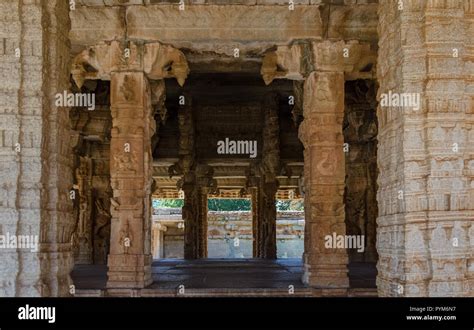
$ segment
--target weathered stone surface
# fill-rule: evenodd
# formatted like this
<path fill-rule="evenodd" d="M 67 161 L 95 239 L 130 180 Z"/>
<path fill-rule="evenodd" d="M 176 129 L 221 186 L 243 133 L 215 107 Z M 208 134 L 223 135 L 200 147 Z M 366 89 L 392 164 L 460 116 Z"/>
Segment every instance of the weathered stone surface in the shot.
<path fill-rule="evenodd" d="M 0 254 L 0 296 L 53 296 L 68 295 L 71 282 L 69 275 L 73 265 L 71 238 L 75 223 L 72 215 L 73 205 L 68 193 L 72 187 L 72 164 L 68 109 L 55 107 L 53 100 L 56 93 L 69 88 L 68 60 L 70 51 L 67 33 L 70 27 L 67 4 L 61 1 L 35 2 L 13 1 L 0 1 L 1 36 L 4 46 L 0 55 L 0 94 L 2 99 L 0 111 L 0 128 L 2 132 L 0 172 L 0 193 L 2 200 L 0 210 L 0 230 L 3 235 L 32 235 L 39 239 L 38 250 L 16 249 L 2 250 Z M 49 29 L 44 29 L 42 25 L 45 21 L 50 22 Z"/>
<path fill-rule="evenodd" d="M 376 99 L 376 88 L 373 82 L 368 80 L 346 81 L 345 88 L 345 102 L 344 135 L 344 146 L 346 169 L 346 181 L 344 198 L 347 235 L 360 235 L 364 237 L 364 251 L 354 249 L 348 250 L 350 261 L 368 261 L 377 262 L 376 241 L 376 220 L 378 213 L 376 197 L 377 189 L 376 181 L 378 173 L 377 166 L 377 138 Z"/>
<path fill-rule="evenodd" d="M 262 63 L 261 73 L 266 84 L 270 84 L 276 78 L 280 79 L 303 80 L 314 70 L 323 71 L 336 71 L 340 69 L 345 73 L 346 79 L 351 80 L 366 78 L 373 78 L 375 73 L 373 69 L 376 61 L 376 53 L 369 43 L 360 43 L 356 41 L 345 42 L 341 41 L 335 42 L 325 41 L 300 42 L 287 46 L 279 46 L 273 51 L 266 53 Z"/>
<path fill-rule="evenodd" d="M 379 97 L 390 91 L 398 93 L 419 93 L 421 101 L 419 109 L 413 107 L 379 106 L 377 114 L 380 126 L 378 137 L 379 143 L 378 161 L 380 173 L 378 180 L 379 189 L 377 197 L 379 206 L 377 237 L 377 249 L 379 254 L 377 286 L 380 296 L 473 296 L 471 259 L 473 248 L 468 242 L 468 228 L 472 227 L 474 217 L 472 175 L 469 165 L 472 158 L 472 93 L 472 78 L 469 74 L 473 56 L 472 50 L 463 47 L 461 43 L 472 44 L 473 36 L 468 30 L 472 9 L 461 2 L 407 2 L 403 10 L 399 10 L 394 2 L 384 1 L 379 4 L 379 56 L 377 77 L 380 84 Z M 455 56 L 453 51 L 457 46 L 463 55 Z"/>
<path fill-rule="evenodd" d="M 110 43 L 101 43 L 95 46 L 90 47 L 76 56 L 72 64 L 71 73 L 76 84 L 80 89 L 86 79 L 95 79 L 110 80 L 112 72 L 127 70 L 143 71 L 148 78 L 157 80 L 167 78 L 176 78 L 179 84 L 182 86 L 189 73 L 189 68 L 185 57 L 182 52 L 170 46 L 154 43 L 144 45 L 138 44 L 132 42 L 127 44 L 115 40 Z"/>
<path fill-rule="evenodd" d="M 343 197 L 345 170 L 343 150 L 342 122 L 344 111 L 344 78 L 341 64 L 339 71 L 329 72 L 315 72 L 311 73 L 305 83 L 303 111 L 304 119 L 299 128 L 300 138 L 304 144 L 305 170 L 304 176 L 305 186 L 305 251 L 304 255 L 305 269 L 302 282 L 315 287 L 345 288 L 349 286 L 347 271 L 348 256 L 345 249 L 335 248 L 328 248 L 325 244 L 325 236 L 330 235 L 346 235 L 346 230 L 344 220 L 344 202 Z"/>
<path fill-rule="evenodd" d="M 151 183 L 152 160 L 151 153 L 151 137 L 155 132 L 156 124 L 152 116 L 150 87 L 143 72 L 124 72 L 111 73 L 111 108 L 113 123 L 112 129 L 110 170 L 113 193 L 111 209 L 112 220 L 110 254 L 108 260 L 108 287 L 144 287 L 151 283 Z"/>

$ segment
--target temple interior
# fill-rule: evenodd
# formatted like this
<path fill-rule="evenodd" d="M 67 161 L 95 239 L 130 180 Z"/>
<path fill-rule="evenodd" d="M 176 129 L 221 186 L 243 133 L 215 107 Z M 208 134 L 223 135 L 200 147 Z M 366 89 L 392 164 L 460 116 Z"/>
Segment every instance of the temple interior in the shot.
<path fill-rule="evenodd" d="M 32 236 L 38 243 L 35 252 L 20 247 L 4 248 L 0 254 L 0 296 L 91 296 L 150 297 L 186 295 L 231 296 L 369 296 L 392 297 L 473 296 L 474 288 L 474 95 L 473 0 L 393 0 L 108 0 L 42 1 L 0 0 L 0 49 L 0 236 Z"/>

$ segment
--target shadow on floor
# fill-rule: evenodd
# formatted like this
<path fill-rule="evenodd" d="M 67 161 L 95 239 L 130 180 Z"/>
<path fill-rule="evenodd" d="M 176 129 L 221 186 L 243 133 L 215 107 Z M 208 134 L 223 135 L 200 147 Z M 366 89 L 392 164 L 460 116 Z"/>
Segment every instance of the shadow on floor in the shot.
<path fill-rule="evenodd" d="M 193 260 L 171 259 L 154 260 L 152 267 L 152 276 L 154 281 L 149 288 L 154 289 L 174 289 L 180 285 L 190 288 L 280 288 L 292 285 L 296 288 L 305 287 L 301 281 L 303 267 L 301 259 L 282 259 L 272 260 L 250 259 L 205 259 Z M 106 285 L 107 273 L 107 265 L 75 265 L 71 276 L 77 289 L 104 289 Z M 349 279 L 351 288 L 375 288 L 376 268 L 374 263 L 364 263 L 358 262 L 349 264 Z"/>

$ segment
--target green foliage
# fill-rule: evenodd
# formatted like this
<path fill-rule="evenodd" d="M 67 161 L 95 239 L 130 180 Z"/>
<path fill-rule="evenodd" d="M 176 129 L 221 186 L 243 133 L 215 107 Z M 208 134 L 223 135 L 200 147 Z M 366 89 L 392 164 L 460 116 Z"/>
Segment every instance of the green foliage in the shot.
<path fill-rule="evenodd" d="M 183 207 L 184 203 L 184 200 L 182 199 L 153 199 L 153 208 L 157 209 L 160 208 L 179 208 Z"/>
<path fill-rule="evenodd" d="M 304 209 L 304 201 L 302 200 L 277 200 L 276 202 L 276 206 L 278 211 L 290 211 L 288 210 L 295 211 L 303 211 Z"/>
<path fill-rule="evenodd" d="M 251 201 L 248 199 L 208 199 L 208 210 L 213 211 L 251 211 Z"/>
<path fill-rule="evenodd" d="M 251 211 L 251 201 L 248 199 L 219 199 L 213 198 L 208 200 L 208 211 Z M 304 211 L 304 204 L 303 200 L 277 200 L 276 203 L 277 210 L 282 211 L 291 210 L 300 211 Z M 153 199 L 153 208 L 179 208 L 183 207 L 184 201 L 183 199 Z"/>

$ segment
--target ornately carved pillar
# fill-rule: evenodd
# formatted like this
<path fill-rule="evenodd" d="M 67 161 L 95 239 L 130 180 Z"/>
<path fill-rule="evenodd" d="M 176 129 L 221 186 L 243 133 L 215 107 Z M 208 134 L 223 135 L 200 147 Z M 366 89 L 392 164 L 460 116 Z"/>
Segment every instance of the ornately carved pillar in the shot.
<path fill-rule="evenodd" d="M 278 46 L 275 51 L 267 53 L 263 60 L 261 73 L 266 84 L 270 83 L 275 79 L 288 79 L 304 81 L 303 112 L 304 119 L 299 128 L 299 136 L 304 145 L 305 211 L 305 249 L 304 258 L 305 268 L 303 281 L 312 286 L 327 288 L 338 288 L 343 290 L 331 290 L 335 294 L 344 294 L 349 284 L 347 273 L 348 258 L 345 248 L 325 248 L 326 237 L 333 235 L 347 235 L 344 220 L 344 202 L 343 198 L 345 175 L 343 148 L 344 86 L 345 74 L 348 79 L 372 78 L 373 71 L 369 69 L 374 60 L 374 52 L 369 44 L 352 41 L 314 41 L 309 44 L 300 43 L 289 46 Z M 294 114 L 297 124 L 300 120 L 301 112 L 298 104 Z M 297 88 L 295 96 L 297 102 L 302 94 Z"/>
<path fill-rule="evenodd" d="M 72 66 L 72 77 L 79 88 L 88 79 L 111 80 L 111 103 L 112 123 L 110 153 L 110 172 L 113 195 L 111 202 L 111 230 L 108 280 L 107 287 L 112 288 L 141 288 L 151 283 L 151 199 L 152 177 L 152 137 L 156 129 L 156 124 L 152 111 L 152 94 L 155 101 L 160 102 L 164 87 L 163 83 L 154 84 L 153 92 L 147 79 L 158 80 L 169 78 L 176 78 L 181 87 L 190 71 L 183 53 L 171 46 L 154 43 L 138 43 L 115 40 L 109 43 L 104 42 L 86 49 L 75 57 Z"/>
<path fill-rule="evenodd" d="M 347 288 L 349 284 L 347 272 L 348 257 L 345 249 L 335 248 L 326 248 L 325 243 L 325 236 L 334 234 L 341 235 L 346 235 L 343 198 L 345 177 L 345 166 L 344 162 L 342 125 L 344 113 L 344 72 L 312 72 L 306 80 L 304 88 L 304 119 L 299 128 L 299 136 L 304 145 L 305 209 L 305 242 L 303 282 L 311 286 L 326 288 Z"/>
<path fill-rule="evenodd" d="M 152 112 L 150 90 L 148 82 L 143 72 L 113 72 L 111 76 L 111 107 L 113 122 L 111 145 L 111 159 L 110 168 L 113 196 L 111 210 L 112 220 L 110 253 L 108 263 L 108 287 L 144 287 L 152 282 L 151 273 L 151 264 L 152 258 L 150 245 L 151 241 L 151 206 L 152 162 L 151 138 L 154 133 L 156 124 Z"/>

